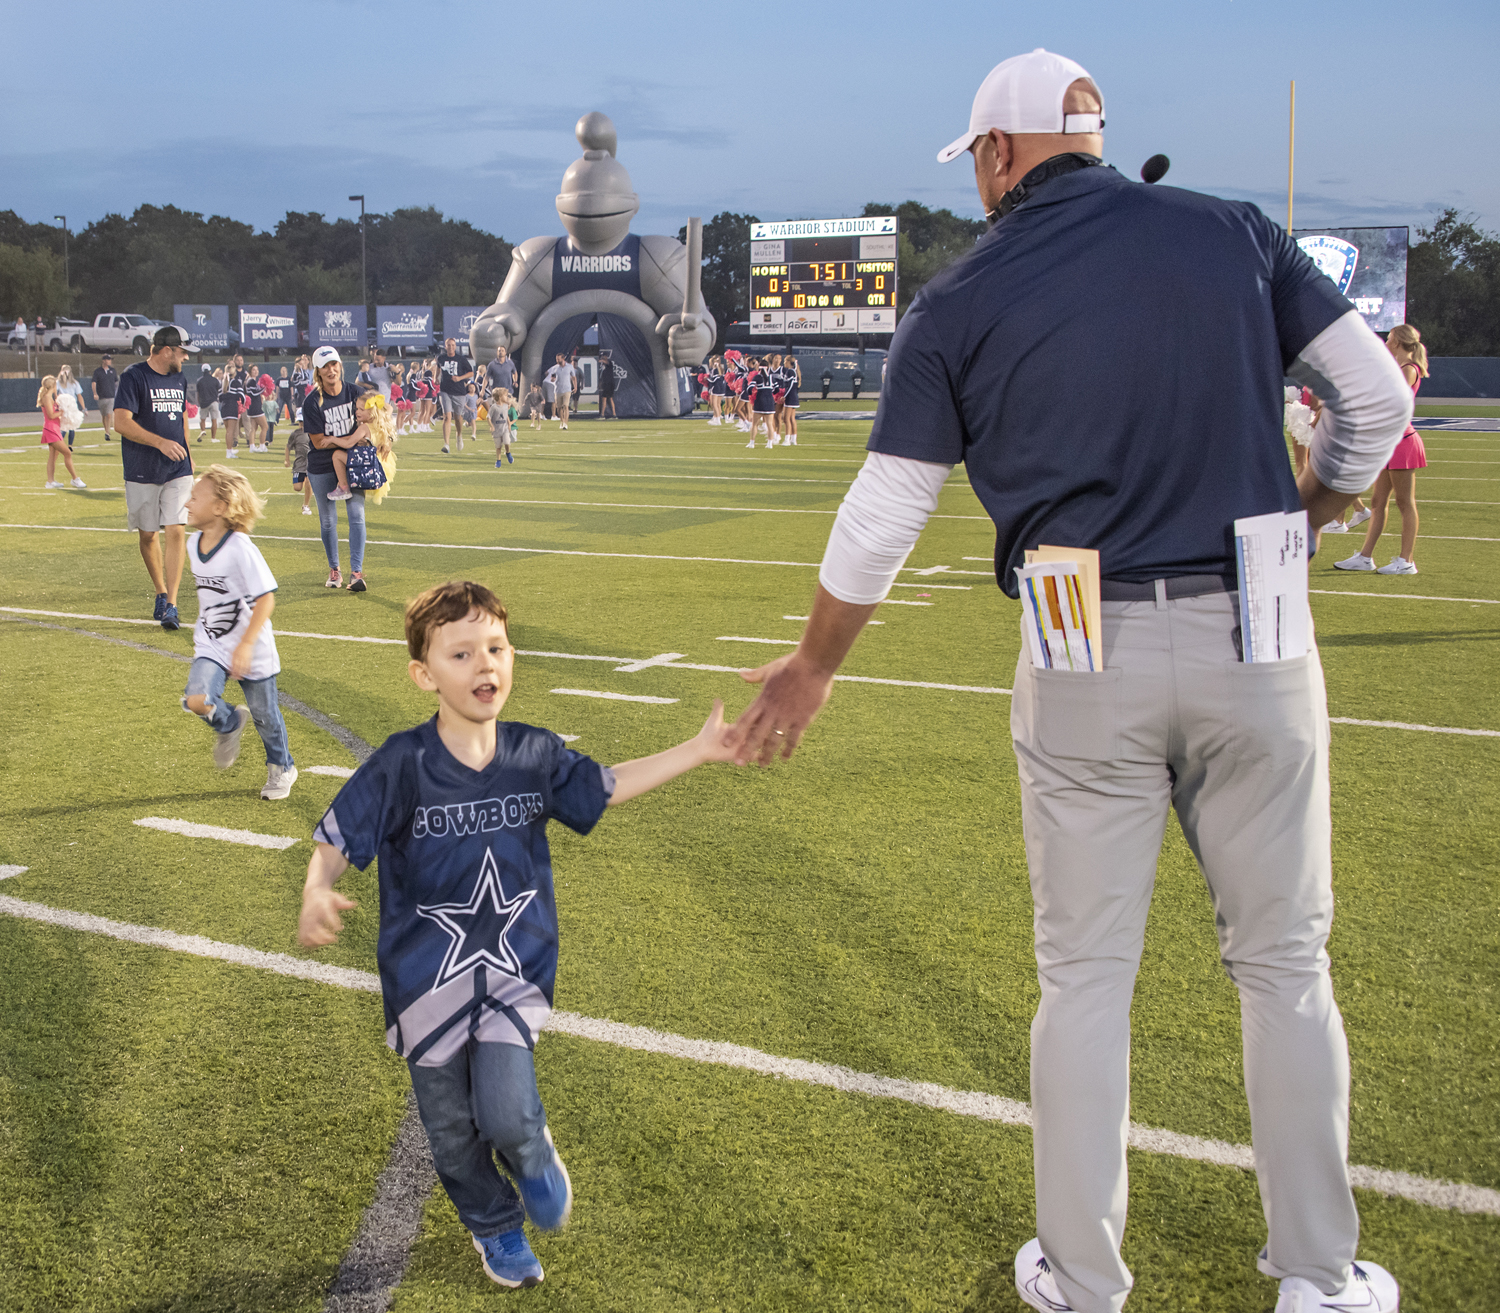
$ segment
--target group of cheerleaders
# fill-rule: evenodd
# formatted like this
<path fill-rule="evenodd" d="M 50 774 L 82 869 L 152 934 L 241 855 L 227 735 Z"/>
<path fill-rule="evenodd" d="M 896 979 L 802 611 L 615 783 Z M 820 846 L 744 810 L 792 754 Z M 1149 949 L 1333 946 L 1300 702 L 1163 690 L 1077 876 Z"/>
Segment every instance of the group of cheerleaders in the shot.
<path fill-rule="evenodd" d="M 709 426 L 736 424 L 739 430 L 751 435 L 746 447 L 753 450 L 757 433 L 765 426 L 766 447 L 797 445 L 797 417 L 801 379 L 800 366 L 793 354 L 750 357 L 731 349 L 709 358 L 698 377 L 701 394 L 712 410 Z"/>
<path fill-rule="evenodd" d="M 439 405 L 440 382 L 436 358 L 430 358 L 419 363 L 415 362 L 408 367 L 397 361 L 388 365 L 390 376 L 390 398 L 396 413 L 396 430 L 398 434 L 433 431 L 435 415 Z"/>

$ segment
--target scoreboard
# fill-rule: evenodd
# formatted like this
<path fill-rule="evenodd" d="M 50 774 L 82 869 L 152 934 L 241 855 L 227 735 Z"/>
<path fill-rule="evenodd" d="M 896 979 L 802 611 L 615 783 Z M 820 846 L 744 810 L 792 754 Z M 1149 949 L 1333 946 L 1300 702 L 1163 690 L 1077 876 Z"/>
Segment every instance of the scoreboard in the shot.
<path fill-rule="evenodd" d="M 750 320 L 752 334 L 891 333 L 895 328 L 898 275 L 898 236 L 895 216 L 866 216 L 855 218 L 753 224 L 751 229 Z"/>

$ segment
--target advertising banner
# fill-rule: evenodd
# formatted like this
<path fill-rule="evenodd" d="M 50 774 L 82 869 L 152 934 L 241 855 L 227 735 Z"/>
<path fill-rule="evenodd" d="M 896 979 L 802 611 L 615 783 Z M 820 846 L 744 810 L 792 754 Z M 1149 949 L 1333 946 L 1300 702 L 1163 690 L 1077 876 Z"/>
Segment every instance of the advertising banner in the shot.
<path fill-rule="evenodd" d="M 752 335 L 784 335 L 786 315 L 784 311 L 754 311 L 750 317 L 750 331 Z"/>
<path fill-rule="evenodd" d="M 479 317 L 487 307 L 483 306 L 443 306 L 443 339 L 454 338 L 461 350 L 467 354 L 470 334 Z"/>
<path fill-rule="evenodd" d="M 343 352 L 358 354 L 368 348 L 367 308 L 362 305 L 314 305 L 309 308 L 309 333 L 311 350 L 327 344 Z"/>
<path fill-rule="evenodd" d="M 1331 279 L 1374 331 L 1385 332 L 1405 321 L 1408 232 L 1407 227 L 1292 230 L 1295 241 L 1325 275 Z"/>
<path fill-rule="evenodd" d="M 377 344 L 381 346 L 404 346 L 424 348 L 431 346 L 433 341 L 433 315 L 431 306 L 398 306 L 376 305 Z"/>
<path fill-rule="evenodd" d="M 246 350 L 267 349 L 295 349 L 298 344 L 297 312 L 295 305 L 241 305 L 240 310 L 240 332 L 241 344 Z"/>
<path fill-rule="evenodd" d="M 229 345 L 229 307 L 225 305 L 173 305 L 173 322 L 188 332 L 194 344 L 207 350 L 226 350 Z"/>

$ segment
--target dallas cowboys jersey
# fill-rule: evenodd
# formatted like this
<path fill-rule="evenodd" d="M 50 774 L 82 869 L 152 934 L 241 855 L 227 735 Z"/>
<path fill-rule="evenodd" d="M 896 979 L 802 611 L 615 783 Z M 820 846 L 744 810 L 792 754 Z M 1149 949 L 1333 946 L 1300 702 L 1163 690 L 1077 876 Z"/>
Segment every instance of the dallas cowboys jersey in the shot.
<path fill-rule="evenodd" d="M 456 760 L 443 745 L 434 720 L 391 736 L 342 788 L 315 830 L 314 839 L 331 844 L 360 870 L 379 857 L 381 920 L 377 952 L 389 1046 L 420 1066 L 441 1066 L 470 1039 L 532 1047 L 552 1007 L 558 948 L 557 921 L 546 824 L 555 818 L 583 835 L 599 820 L 614 789 L 614 774 L 542 728 L 500 721 L 495 757 L 477 773 Z"/>
<path fill-rule="evenodd" d="M 232 530 L 205 555 L 201 550 L 202 532 L 194 532 L 187 541 L 188 561 L 195 578 L 199 615 L 194 627 L 194 657 L 212 660 L 227 672 L 231 669 L 232 656 L 247 629 L 255 602 L 263 595 L 277 590 L 277 583 L 258 548 L 246 534 Z M 279 673 L 280 666 L 270 621 L 261 627 L 254 646 L 251 665 L 244 678 L 257 681 Z"/>

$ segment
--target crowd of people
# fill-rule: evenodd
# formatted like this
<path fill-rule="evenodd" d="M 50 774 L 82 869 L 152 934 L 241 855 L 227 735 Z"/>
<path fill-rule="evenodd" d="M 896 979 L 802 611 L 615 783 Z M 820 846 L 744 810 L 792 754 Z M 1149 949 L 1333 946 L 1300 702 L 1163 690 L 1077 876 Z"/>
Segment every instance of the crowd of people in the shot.
<path fill-rule="evenodd" d="M 710 427 L 732 423 L 751 436 L 746 449 L 754 449 L 757 434 L 764 431 L 766 448 L 797 445 L 797 415 L 800 404 L 801 369 L 793 353 L 753 357 L 731 349 L 720 355 L 711 356 L 698 376 L 700 394 L 711 410 Z"/>

